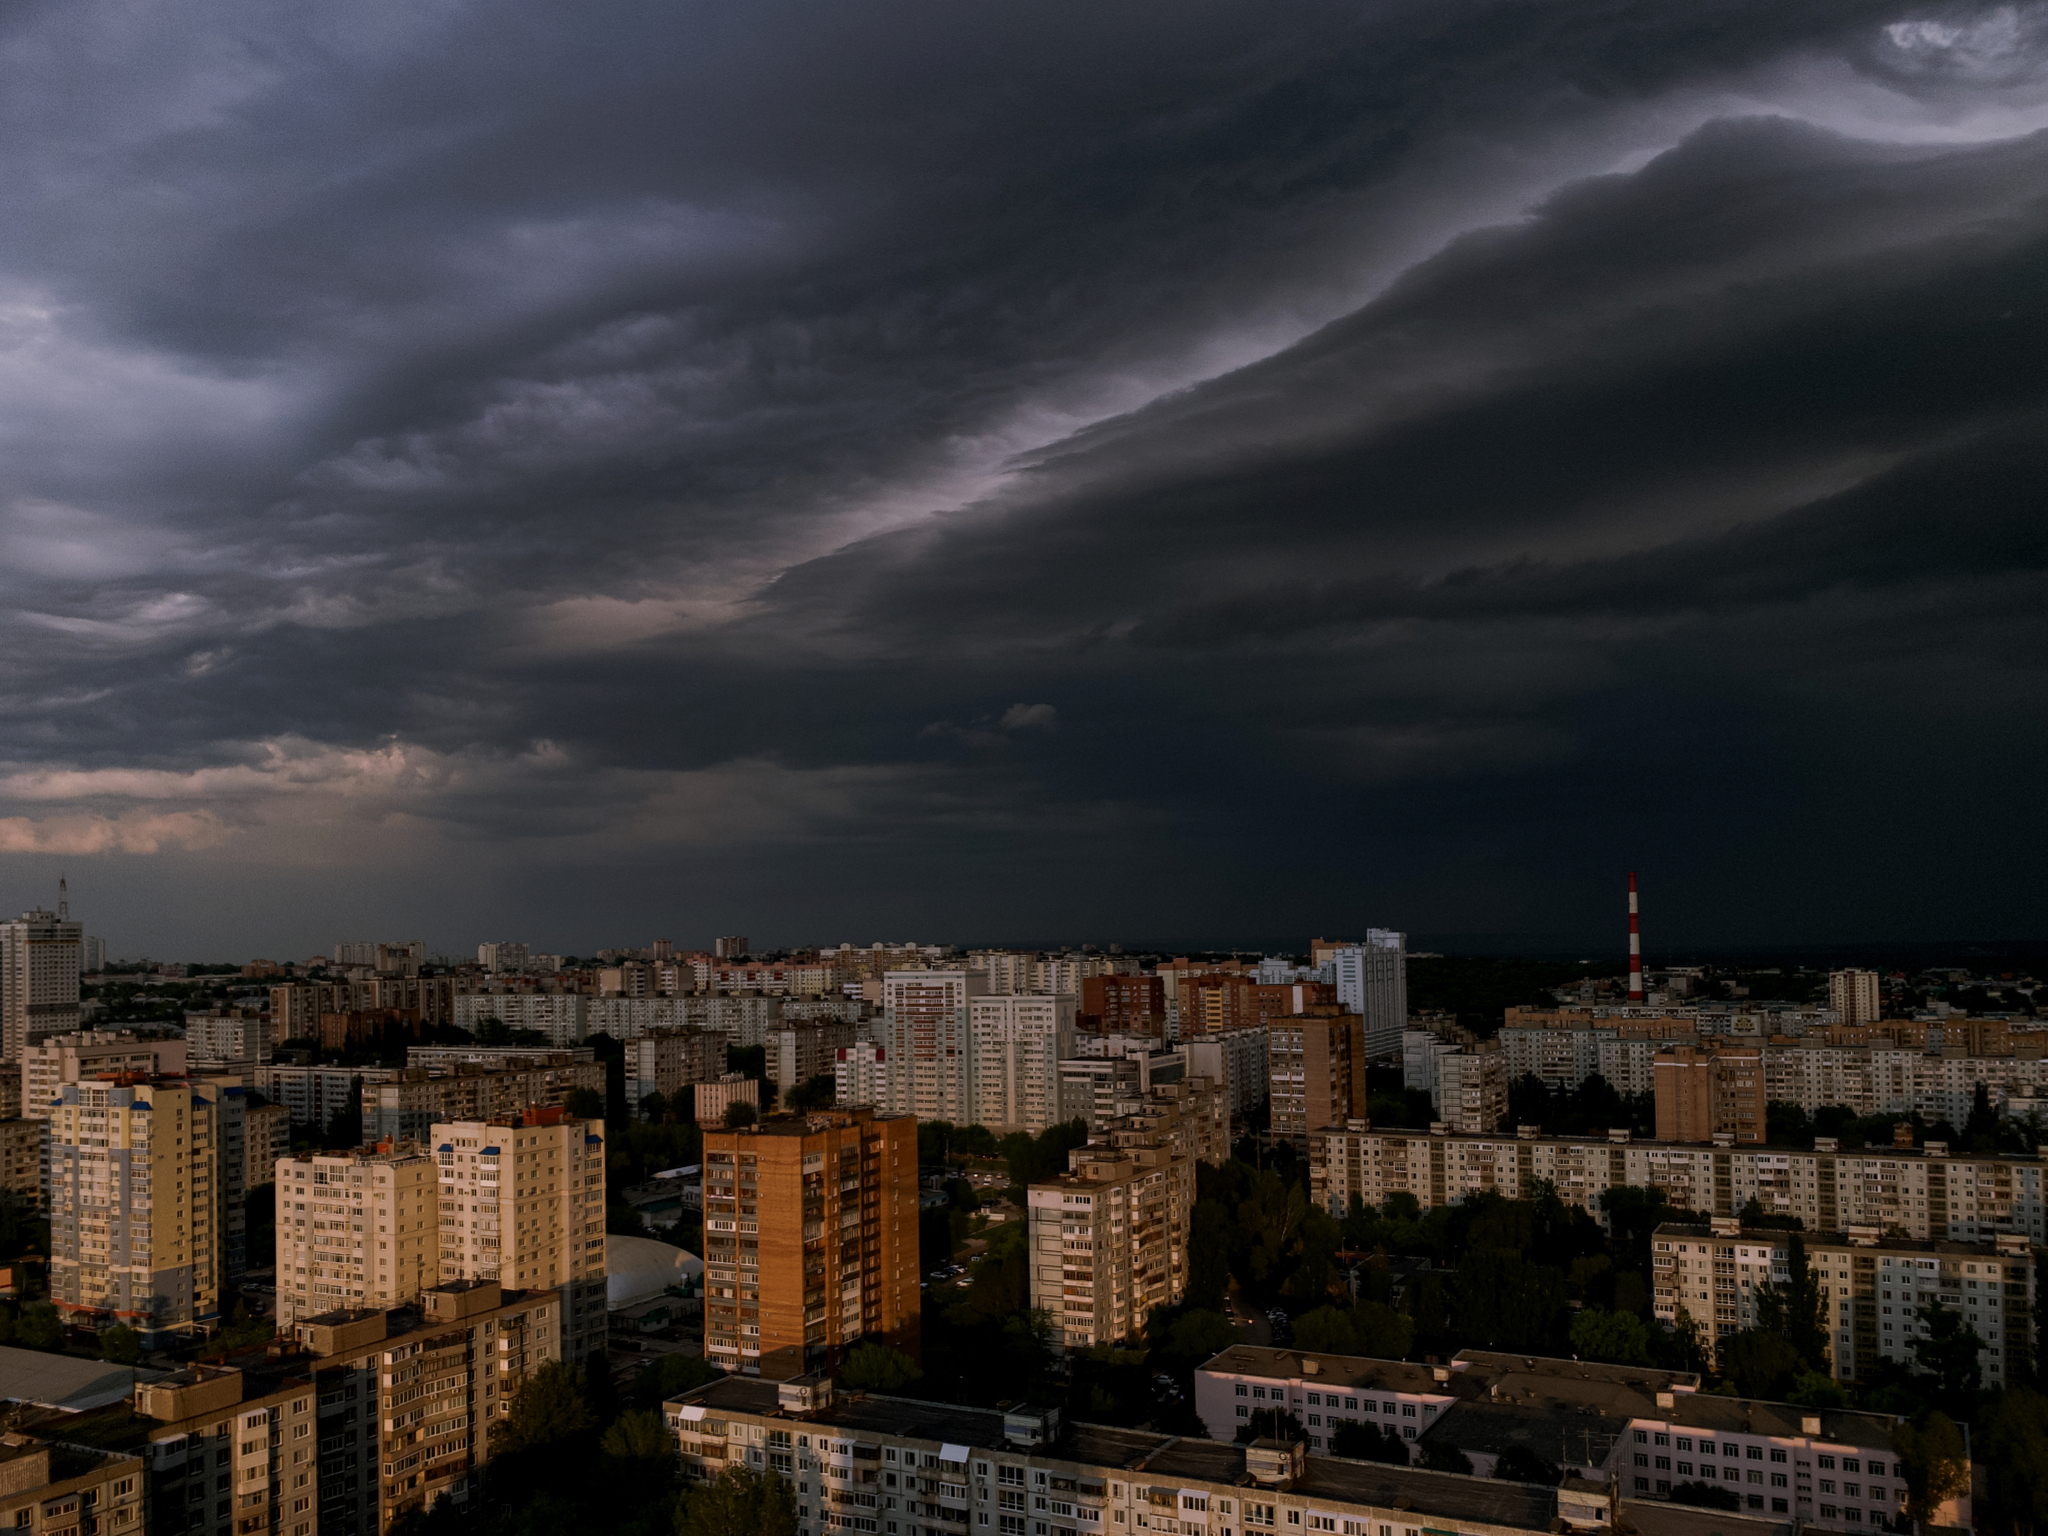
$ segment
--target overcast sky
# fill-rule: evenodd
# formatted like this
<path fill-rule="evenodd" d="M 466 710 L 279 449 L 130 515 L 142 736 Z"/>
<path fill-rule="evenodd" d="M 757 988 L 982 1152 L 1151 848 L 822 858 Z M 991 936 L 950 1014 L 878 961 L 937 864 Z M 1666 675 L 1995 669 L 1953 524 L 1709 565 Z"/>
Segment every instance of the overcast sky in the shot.
<path fill-rule="evenodd" d="M 1646 948 L 1748 940 L 2040 935 L 2048 678 L 2048 8 L 1818 0 L 1433 0 L 1331 4 L 1191 0 L 535 3 L 46 0 L 0 19 L 0 898 L 26 907 L 69 872 L 75 907 L 118 955 L 302 956 L 339 939 L 417 936 L 451 951 L 499 936 L 570 951 L 670 939 L 1268 943 L 1391 925 L 1417 933 L 1619 939 L 1624 872 L 1644 872 Z"/>

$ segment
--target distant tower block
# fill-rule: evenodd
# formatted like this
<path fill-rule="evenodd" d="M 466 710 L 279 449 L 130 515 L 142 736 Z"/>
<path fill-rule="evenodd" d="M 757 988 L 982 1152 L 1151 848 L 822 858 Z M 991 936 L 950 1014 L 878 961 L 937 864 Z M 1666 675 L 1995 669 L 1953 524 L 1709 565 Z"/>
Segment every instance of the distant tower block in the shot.
<path fill-rule="evenodd" d="M 1628 878 L 1629 985 L 1628 997 L 1630 1004 L 1642 1004 L 1645 999 L 1643 980 L 1639 923 L 1637 875 L 1631 869 Z"/>

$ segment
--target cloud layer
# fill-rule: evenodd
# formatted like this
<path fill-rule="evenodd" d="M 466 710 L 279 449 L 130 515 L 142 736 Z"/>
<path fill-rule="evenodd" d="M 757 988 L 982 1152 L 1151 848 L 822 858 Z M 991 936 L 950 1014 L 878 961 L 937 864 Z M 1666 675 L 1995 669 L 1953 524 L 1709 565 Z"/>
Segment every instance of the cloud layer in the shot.
<path fill-rule="evenodd" d="M 1269 940 L 1377 923 L 1430 932 L 1601 933 L 1619 869 L 1643 867 L 1670 941 L 2028 932 L 2037 927 L 2048 539 L 2048 14 L 2040 6 L 1463 0 L 1359 5 L 669 5 L 284 7 L 191 0 L 146 12 L 84 0 L 17 8 L 0 33 L 0 628 L 0 867 L 25 905 L 63 865 L 115 951 L 302 949 L 389 926 L 456 948 L 501 929 L 569 950 L 650 937 Z"/>

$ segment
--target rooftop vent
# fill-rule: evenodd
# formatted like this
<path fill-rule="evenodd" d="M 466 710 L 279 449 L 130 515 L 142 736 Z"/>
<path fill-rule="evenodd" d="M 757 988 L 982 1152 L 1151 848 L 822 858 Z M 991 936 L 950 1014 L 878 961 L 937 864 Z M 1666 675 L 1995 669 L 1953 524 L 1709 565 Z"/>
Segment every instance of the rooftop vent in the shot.
<path fill-rule="evenodd" d="M 1304 1448 L 1302 1442 L 1267 1438 L 1254 1441 L 1246 1450 L 1246 1471 L 1253 1481 L 1265 1487 L 1286 1487 L 1298 1480 L 1303 1470 Z"/>
<path fill-rule="evenodd" d="M 777 1386 L 777 1406 L 787 1413 L 807 1414 L 830 1407 L 833 1397 L 833 1384 L 830 1377 L 821 1373 L 811 1373 L 780 1382 Z"/>
<path fill-rule="evenodd" d="M 1005 1440 L 1012 1446 L 1041 1446 L 1050 1444 L 1058 1439 L 1061 1426 L 1060 1410 L 1055 1406 L 1035 1406 L 1025 1405 L 1006 1411 L 1004 1417 Z"/>

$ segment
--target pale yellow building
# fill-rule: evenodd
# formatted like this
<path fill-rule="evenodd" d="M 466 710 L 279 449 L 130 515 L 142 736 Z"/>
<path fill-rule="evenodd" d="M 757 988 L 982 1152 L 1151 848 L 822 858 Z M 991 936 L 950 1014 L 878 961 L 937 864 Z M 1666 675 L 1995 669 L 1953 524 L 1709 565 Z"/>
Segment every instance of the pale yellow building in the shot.
<path fill-rule="evenodd" d="M 603 1345 L 606 1325 L 605 1156 L 602 1122 L 576 1119 L 553 1107 L 536 1107 L 515 1118 L 436 1124 L 430 1136 L 438 1175 L 439 1271 L 441 1281 L 494 1280 L 511 1290 L 561 1289 L 564 1296 L 563 1332 L 566 1356 L 574 1361 Z"/>
<path fill-rule="evenodd" d="M 116 1074 L 175 1075 L 187 1070 L 187 1046 L 182 1039 L 147 1040 L 131 1031 L 81 1031 L 50 1037 L 27 1047 L 20 1060 L 21 1114 L 29 1118 L 46 1119 L 64 1084 Z"/>
<path fill-rule="evenodd" d="M 441 1283 L 436 1162 L 415 1145 L 402 1144 L 394 1148 L 301 1154 L 280 1160 L 276 1167 L 277 1318 L 280 1329 L 299 1319 L 339 1309 L 388 1309 L 412 1303 L 424 1289 Z"/>
<path fill-rule="evenodd" d="M 48 1158 L 51 1225 L 50 1299 L 67 1319 L 126 1323 L 153 1345 L 172 1335 L 209 1330 L 218 1320 L 226 1258 L 219 1088 L 178 1078 L 66 1083 L 48 1111 Z"/>
<path fill-rule="evenodd" d="M 1050 1316 L 1055 1349 L 1084 1349 L 1132 1337 L 1142 1330 L 1153 1308 L 1178 1302 L 1187 1282 L 1187 1242 L 1194 1187 L 1193 1161 L 1165 1146 L 1104 1147 L 1092 1145 L 1070 1152 L 1070 1172 L 1028 1191 L 1032 1305 Z"/>

